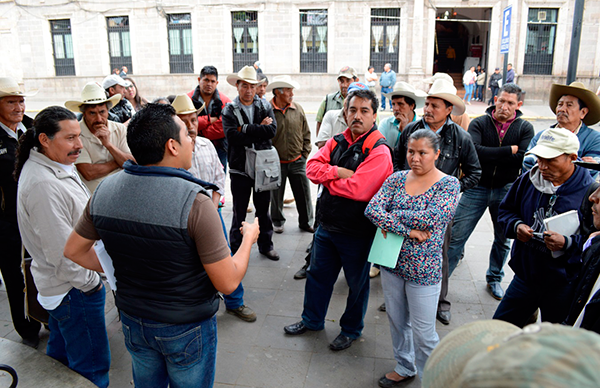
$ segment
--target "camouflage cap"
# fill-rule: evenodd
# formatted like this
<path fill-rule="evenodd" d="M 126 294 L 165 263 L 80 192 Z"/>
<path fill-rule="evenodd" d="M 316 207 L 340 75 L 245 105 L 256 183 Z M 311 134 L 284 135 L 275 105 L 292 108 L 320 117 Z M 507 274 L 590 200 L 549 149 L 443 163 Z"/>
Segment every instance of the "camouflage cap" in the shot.
<path fill-rule="evenodd" d="M 343 77 L 351 79 L 357 78 L 357 73 L 355 69 L 351 67 L 347 66 L 345 66 L 340 69 L 337 79 L 338 78 Z"/>
<path fill-rule="evenodd" d="M 453 379 L 452 386 L 467 388 L 509 388 L 532 387 L 554 388 L 585 387 L 600 387 L 600 335 L 589 331 L 556 324 L 544 323 L 529 326 L 513 334 L 505 335 L 493 344 L 482 349 L 467 360 L 457 378 Z M 426 380 L 425 374 L 429 369 L 425 367 L 423 387 L 433 387 L 425 384 Z M 451 350 L 447 356 L 455 357 Z M 462 346 L 456 346 L 455 350 L 460 351 Z M 494 332 L 489 332 L 489 336 L 495 336 Z M 479 337 L 484 333 L 478 332 Z"/>

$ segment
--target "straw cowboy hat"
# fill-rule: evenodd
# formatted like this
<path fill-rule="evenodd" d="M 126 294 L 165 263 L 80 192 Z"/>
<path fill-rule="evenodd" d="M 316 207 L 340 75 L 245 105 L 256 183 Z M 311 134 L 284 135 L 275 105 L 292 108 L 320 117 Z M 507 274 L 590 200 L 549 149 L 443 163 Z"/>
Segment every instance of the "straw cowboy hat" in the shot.
<path fill-rule="evenodd" d="M 289 75 L 284 75 L 280 76 L 276 76 L 274 77 L 272 82 L 267 86 L 266 90 L 267 92 L 280 88 L 285 88 L 300 89 L 300 85 L 297 82 L 293 81 Z"/>
<path fill-rule="evenodd" d="M 102 104 L 108 102 L 108 110 L 117 104 L 118 104 L 121 99 L 121 94 L 116 94 L 109 98 L 107 98 L 106 93 L 102 86 L 96 82 L 89 82 L 84 87 L 81 93 L 81 100 L 71 100 L 64 103 L 65 107 L 70 110 L 77 113 L 81 112 L 81 105 L 93 105 Z"/>
<path fill-rule="evenodd" d="M 391 92 L 383 94 L 383 95 L 391 100 L 395 96 L 402 96 L 412 98 L 415 102 L 415 109 L 423 108 L 425 101 L 425 97 L 427 97 L 427 93 L 424 92 L 415 88 L 411 85 L 405 82 L 401 81 L 395 84 L 394 88 Z"/>
<path fill-rule="evenodd" d="M 264 80 L 258 82 L 257 77 L 256 71 L 253 66 L 244 66 L 238 73 L 227 76 L 227 82 L 231 85 L 235 87 L 237 86 L 237 81 L 242 81 L 246 82 L 250 84 L 256 85 L 263 82 Z"/>
<path fill-rule="evenodd" d="M 176 114 L 180 115 L 184 115 L 194 113 L 198 113 L 202 111 L 205 107 L 205 103 L 198 109 L 196 109 L 190 97 L 186 93 L 181 95 L 177 95 L 171 104 L 176 111 Z"/>
<path fill-rule="evenodd" d="M 452 114 L 458 116 L 462 115 L 465 111 L 465 105 L 461 98 L 456 95 L 457 91 L 456 87 L 450 82 L 444 79 L 437 79 L 432 85 L 428 93 L 428 97 L 433 97 L 442 99 L 452 104 L 453 108 Z"/>
<path fill-rule="evenodd" d="M 16 80 L 11 77 L 0 77 L 0 98 L 10 96 L 14 96 L 27 97 L 32 96 L 38 93 L 38 90 L 22 91 Z"/>
<path fill-rule="evenodd" d="M 550 93 L 549 106 L 556 115 L 556 107 L 560 98 L 564 95 L 571 95 L 580 99 L 585 103 L 589 110 L 589 111 L 582 121 L 587 125 L 593 125 L 600 121 L 600 98 L 593 92 L 588 89 L 580 82 L 572 82 L 570 85 L 552 84 Z"/>

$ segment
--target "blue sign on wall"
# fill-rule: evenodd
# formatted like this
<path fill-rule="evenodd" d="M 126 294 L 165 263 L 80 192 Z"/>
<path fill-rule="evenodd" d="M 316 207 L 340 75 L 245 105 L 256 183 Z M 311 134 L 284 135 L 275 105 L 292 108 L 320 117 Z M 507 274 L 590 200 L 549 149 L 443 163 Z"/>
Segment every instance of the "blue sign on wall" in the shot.
<path fill-rule="evenodd" d="M 503 13 L 502 32 L 500 47 L 500 54 L 506 54 L 509 52 L 510 38 L 511 21 L 512 11 L 512 6 L 509 6 L 504 9 Z"/>

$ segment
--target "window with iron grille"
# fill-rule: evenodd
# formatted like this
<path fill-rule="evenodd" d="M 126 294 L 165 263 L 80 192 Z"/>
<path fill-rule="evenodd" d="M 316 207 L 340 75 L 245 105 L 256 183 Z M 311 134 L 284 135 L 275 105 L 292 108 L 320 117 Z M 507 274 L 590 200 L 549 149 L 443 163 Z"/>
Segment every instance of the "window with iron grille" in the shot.
<path fill-rule="evenodd" d="M 319 10 L 300 10 L 300 37 L 301 41 L 300 62 L 300 72 L 327 73 L 327 49 L 328 43 L 327 39 L 328 25 L 328 16 L 326 8 Z"/>
<path fill-rule="evenodd" d="M 50 20 L 50 24 L 53 43 L 53 52 L 55 67 L 55 72 L 56 76 L 60 76 L 75 75 L 74 57 L 73 50 L 73 46 L 70 19 L 64 19 L 62 20 Z"/>
<path fill-rule="evenodd" d="M 170 73 L 194 73 L 193 62 L 192 35 L 191 14 L 169 14 L 167 17 L 168 27 L 169 53 Z"/>
<path fill-rule="evenodd" d="M 234 72 L 238 72 L 243 67 L 247 65 L 252 66 L 258 59 L 258 36 L 257 11 L 236 11 L 231 12 L 232 18 L 233 64 L 233 68 Z"/>
<path fill-rule="evenodd" d="M 371 9 L 371 33 L 370 56 L 370 65 L 374 67 L 376 72 L 382 72 L 385 64 L 390 63 L 393 71 L 398 71 L 399 63 L 399 46 L 400 8 L 378 8 L 376 9 Z"/>
<path fill-rule="evenodd" d="M 529 8 L 528 16 L 527 33 L 523 72 L 525 74 L 529 74 L 552 75 L 552 70 L 553 60 L 557 27 L 557 23 L 558 9 Z"/>
<path fill-rule="evenodd" d="M 114 17 L 106 17 L 109 44 L 110 66 L 112 70 L 116 69 L 121 70 L 122 66 L 126 66 L 128 70 L 128 74 L 133 73 L 130 44 L 130 40 L 129 21 L 128 16 L 118 16 Z"/>

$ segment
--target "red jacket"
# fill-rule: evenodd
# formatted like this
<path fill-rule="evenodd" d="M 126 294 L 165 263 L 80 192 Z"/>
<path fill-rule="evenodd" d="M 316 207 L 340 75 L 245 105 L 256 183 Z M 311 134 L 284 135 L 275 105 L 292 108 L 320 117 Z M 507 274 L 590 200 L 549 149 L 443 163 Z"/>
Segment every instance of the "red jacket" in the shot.
<path fill-rule="evenodd" d="M 198 135 L 202 136 L 210 140 L 217 140 L 225 138 L 221 116 L 221 112 L 225 105 L 231 101 L 228 97 L 216 90 L 209 104 L 198 114 Z M 200 108 L 204 102 L 201 96 L 199 86 L 198 86 L 187 94 L 192 100 L 196 108 Z M 211 114 L 216 114 L 218 111 L 218 120 L 213 123 L 210 122 Z"/>

